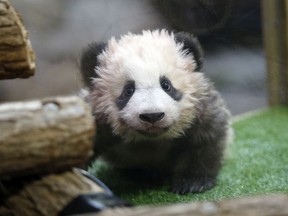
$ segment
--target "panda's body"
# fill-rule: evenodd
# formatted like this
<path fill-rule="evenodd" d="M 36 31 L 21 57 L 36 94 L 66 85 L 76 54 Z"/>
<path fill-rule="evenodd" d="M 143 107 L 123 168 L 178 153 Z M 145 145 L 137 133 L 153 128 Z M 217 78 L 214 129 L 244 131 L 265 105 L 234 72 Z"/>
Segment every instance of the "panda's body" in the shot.
<path fill-rule="evenodd" d="M 202 52 L 196 39 L 188 34 L 175 34 L 163 31 L 145 31 L 140 35 L 128 34 L 123 36 L 118 41 L 113 38 L 106 44 L 92 44 L 83 53 L 81 61 L 81 70 L 87 85 L 91 88 L 87 98 L 91 106 L 96 119 L 98 131 L 95 147 L 95 154 L 101 156 L 116 167 L 127 169 L 136 169 L 153 170 L 170 173 L 172 178 L 172 190 L 179 193 L 200 192 L 210 188 L 215 184 L 216 178 L 221 165 L 222 156 L 225 145 L 230 136 L 229 114 L 221 98 L 213 86 L 200 71 L 202 66 Z M 92 82 L 88 80 L 94 77 Z"/>

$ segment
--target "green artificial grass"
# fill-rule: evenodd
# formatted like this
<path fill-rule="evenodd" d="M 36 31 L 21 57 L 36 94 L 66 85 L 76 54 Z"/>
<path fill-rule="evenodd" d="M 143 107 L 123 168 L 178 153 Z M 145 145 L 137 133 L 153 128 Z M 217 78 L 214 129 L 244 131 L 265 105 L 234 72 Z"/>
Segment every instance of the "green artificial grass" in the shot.
<path fill-rule="evenodd" d="M 158 182 L 157 178 L 153 180 L 144 176 L 138 176 L 137 173 L 124 174 L 114 170 L 104 163 L 99 161 L 92 166 L 89 171 L 100 179 L 119 197 L 136 205 L 142 205 L 147 204 L 151 205 L 208 200 L 216 200 L 252 195 L 267 194 L 281 192 L 288 192 L 288 107 L 276 107 L 247 116 L 239 119 L 233 123 L 235 138 L 233 143 L 228 146 L 223 168 L 219 174 L 217 186 L 206 192 L 199 194 L 178 195 L 168 191 L 169 187 L 168 181 L 164 182 Z"/>

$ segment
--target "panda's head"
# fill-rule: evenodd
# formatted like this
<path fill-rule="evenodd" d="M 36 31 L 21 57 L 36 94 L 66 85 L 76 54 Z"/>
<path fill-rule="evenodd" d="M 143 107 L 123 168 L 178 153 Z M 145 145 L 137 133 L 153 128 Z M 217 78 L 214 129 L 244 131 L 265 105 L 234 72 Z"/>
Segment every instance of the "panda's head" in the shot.
<path fill-rule="evenodd" d="M 123 36 L 118 40 L 113 38 L 106 44 L 95 44 L 90 47 L 82 59 L 82 70 L 88 70 L 85 65 L 87 58 L 93 54 L 92 60 L 95 64 L 93 69 L 95 74 L 90 87 L 90 101 L 95 116 L 99 123 L 107 123 L 111 125 L 115 134 L 119 135 L 128 140 L 156 139 L 167 138 L 174 138 L 180 136 L 186 129 L 190 127 L 196 117 L 198 100 L 204 95 L 202 90 L 205 83 L 202 73 L 200 73 L 202 65 L 202 52 L 196 39 L 190 35 L 181 33 L 176 34 L 170 33 L 165 30 L 157 31 L 145 31 L 141 34 L 128 34 Z"/>

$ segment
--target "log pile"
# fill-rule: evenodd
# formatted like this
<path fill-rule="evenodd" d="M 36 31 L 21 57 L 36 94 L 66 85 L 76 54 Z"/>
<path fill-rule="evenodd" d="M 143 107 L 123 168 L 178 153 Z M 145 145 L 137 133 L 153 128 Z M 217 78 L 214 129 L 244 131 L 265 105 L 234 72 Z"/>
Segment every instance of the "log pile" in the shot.
<path fill-rule="evenodd" d="M 16 102 L 0 104 L 0 156 L 1 160 L 0 167 L 0 215 L 57 215 L 63 206 L 80 194 L 94 192 L 98 186 L 84 177 L 70 170 L 74 167 L 82 167 L 92 155 L 93 143 L 95 132 L 95 125 L 91 113 L 90 107 L 78 97 L 74 96 L 67 96 L 65 97 L 56 97 L 24 102 Z M 51 173 L 59 173 L 56 175 L 48 175 Z"/>
<path fill-rule="evenodd" d="M 19 16 L 15 11 L 8 0 L 0 0 L 0 79 L 22 78 L 26 78 L 32 76 L 35 70 L 35 56 L 33 51 L 31 45 L 28 35 Z"/>
<path fill-rule="evenodd" d="M 73 167 L 83 166 L 93 153 L 93 142 L 95 134 L 95 127 L 90 108 L 83 100 L 75 96 L 62 96 L 42 99 L 31 101 L 7 103 L 0 104 L 0 215 L 57 215 L 64 206 L 80 194 L 103 191 L 97 184 L 86 177 L 75 171 Z M 32 76 L 35 70 L 35 57 L 28 36 L 21 19 L 8 0 L 0 0 L 0 79 L 25 78 Z"/>

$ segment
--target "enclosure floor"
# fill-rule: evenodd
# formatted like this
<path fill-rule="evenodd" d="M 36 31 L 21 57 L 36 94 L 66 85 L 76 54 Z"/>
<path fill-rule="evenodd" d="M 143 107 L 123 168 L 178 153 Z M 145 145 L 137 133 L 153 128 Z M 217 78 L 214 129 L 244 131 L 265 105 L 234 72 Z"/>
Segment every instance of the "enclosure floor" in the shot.
<path fill-rule="evenodd" d="M 90 172 L 94 174 L 104 182 L 118 196 L 136 205 L 155 205 L 171 203 L 187 202 L 203 200 L 216 200 L 253 195 L 288 192 L 288 112 L 288 108 L 281 107 L 273 108 L 250 115 L 243 118 L 239 118 L 233 124 L 235 132 L 235 138 L 233 143 L 228 146 L 224 164 L 219 176 L 217 186 L 210 190 L 201 194 L 177 195 L 169 192 L 169 184 L 168 180 L 163 184 L 158 184 L 157 180 L 151 181 L 143 176 L 140 177 L 136 174 L 128 175 L 124 175 L 110 168 L 102 162 L 97 162 L 90 168 Z"/>

